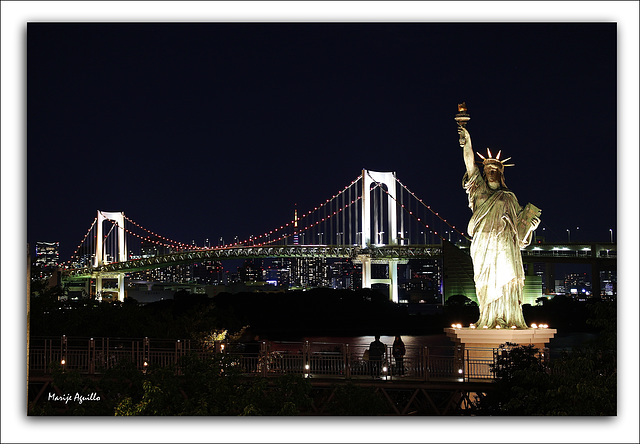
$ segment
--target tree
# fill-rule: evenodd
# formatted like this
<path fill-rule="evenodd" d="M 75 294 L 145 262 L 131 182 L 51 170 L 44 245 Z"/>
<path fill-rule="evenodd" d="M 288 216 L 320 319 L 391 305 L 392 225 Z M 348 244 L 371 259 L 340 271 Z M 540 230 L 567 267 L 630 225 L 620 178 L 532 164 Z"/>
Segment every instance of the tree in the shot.
<path fill-rule="evenodd" d="M 311 387 L 308 381 L 297 375 L 287 375 L 277 378 L 242 378 L 234 356 L 229 354 L 213 354 L 205 358 L 191 354 L 182 359 L 178 368 L 172 369 L 167 368 L 152 370 L 142 381 L 142 392 L 137 396 L 127 396 L 121 399 L 115 409 L 115 415 L 205 415 L 210 416 L 233 415 L 251 416 L 264 415 L 297 415 L 309 408 L 311 404 L 310 392 Z"/>
<path fill-rule="evenodd" d="M 616 415 L 616 374 L 615 361 L 602 349 L 587 347 L 565 353 L 562 357 L 551 362 L 549 366 L 544 365 L 533 345 L 515 346 L 507 343 L 503 352 L 499 353 L 493 368 L 496 378 L 494 389 L 478 397 L 472 412 L 478 415 L 507 415 L 530 416 L 534 415 L 575 416 Z"/>
<path fill-rule="evenodd" d="M 477 303 L 471 299 L 466 296 L 462 295 L 453 295 L 447 298 L 445 302 L 445 306 L 454 307 L 477 307 Z"/>
<path fill-rule="evenodd" d="M 371 386 L 360 387 L 350 383 L 337 386 L 331 399 L 328 404 L 328 410 L 332 415 L 345 416 L 364 416 L 383 415 L 388 413 L 388 407 L 382 395 Z"/>

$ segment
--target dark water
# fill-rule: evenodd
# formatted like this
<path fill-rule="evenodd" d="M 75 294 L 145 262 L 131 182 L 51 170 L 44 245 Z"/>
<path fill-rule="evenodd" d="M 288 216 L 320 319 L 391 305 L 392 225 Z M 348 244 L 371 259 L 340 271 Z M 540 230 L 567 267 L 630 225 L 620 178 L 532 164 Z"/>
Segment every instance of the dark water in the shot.
<path fill-rule="evenodd" d="M 422 347 L 451 346 L 455 344 L 448 338 L 443 334 L 412 336 L 400 336 L 407 347 Z M 348 344 L 356 347 L 363 346 L 367 346 L 376 339 L 372 336 L 359 336 L 355 337 L 308 337 L 303 339 L 307 341 L 317 343 L 331 343 Z M 392 346 L 395 336 L 381 336 L 380 339 L 385 345 Z"/>

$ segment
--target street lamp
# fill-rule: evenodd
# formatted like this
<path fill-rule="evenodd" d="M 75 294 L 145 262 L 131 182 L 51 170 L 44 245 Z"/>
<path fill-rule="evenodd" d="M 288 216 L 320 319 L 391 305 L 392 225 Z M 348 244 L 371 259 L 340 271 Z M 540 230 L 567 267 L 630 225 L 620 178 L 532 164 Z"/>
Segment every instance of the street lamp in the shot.
<path fill-rule="evenodd" d="M 611 243 L 613 243 L 613 231 L 614 230 L 610 229 L 609 228 L 610 234 Z"/>
<path fill-rule="evenodd" d="M 570 229 L 565 230 L 567 231 L 568 235 L 568 242 L 570 242 Z"/>

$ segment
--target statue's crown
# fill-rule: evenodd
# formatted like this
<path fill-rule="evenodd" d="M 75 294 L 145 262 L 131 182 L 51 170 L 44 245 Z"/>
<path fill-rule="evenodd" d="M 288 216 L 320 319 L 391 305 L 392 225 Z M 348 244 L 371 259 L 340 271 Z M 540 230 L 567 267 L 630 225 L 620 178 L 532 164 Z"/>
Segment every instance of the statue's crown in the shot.
<path fill-rule="evenodd" d="M 491 165 L 495 165 L 500 171 L 504 171 L 504 167 L 510 166 L 514 166 L 514 164 L 506 164 L 504 163 L 512 158 L 510 157 L 500 161 L 501 150 L 499 150 L 495 158 L 493 157 L 491 152 L 489 148 L 487 148 L 488 157 L 485 157 L 477 151 L 478 156 L 483 160 L 483 166 Z"/>

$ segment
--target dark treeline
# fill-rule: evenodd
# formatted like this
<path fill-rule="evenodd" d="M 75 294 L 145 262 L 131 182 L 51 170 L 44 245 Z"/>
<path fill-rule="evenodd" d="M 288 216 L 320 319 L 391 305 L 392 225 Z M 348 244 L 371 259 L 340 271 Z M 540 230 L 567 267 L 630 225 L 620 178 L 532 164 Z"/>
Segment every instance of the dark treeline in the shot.
<path fill-rule="evenodd" d="M 367 289 L 354 291 L 346 290 L 315 289 L 310 291 L 295 291 L 283 293 L 242 293 L 234 294 L 222 293 L 212 300 L 220 312 L 230 314 L 229 318 L 236 317 L 243 325 L 251 325 L 252 329 L 272 337 L 321 336 L 393 335 L 399 332 L 403 334 L 423 334 L 443 331 L 440 316 L 410 316 L 407 307 L 389 302 L 386 296 L 376 291 Z"/>
<path fill-rule="evenodd" d="M 243 326 L 250 326 L 252 331 L 265 337 L 291 339 L 311 335 L 334 336 L 349 335 L 364 335 L 425 334 L 442 332 L 444 318 L 439 315 L 409 315 L 407 307 L 386 301 L 386 296 L 371 290 L 350 291 L 346 290 L 319 289 L 308 291 L 295 291 L 283 293 L 222 293 L 212 298 L 180 291 L 175 294 L 173 300 L 167 300 L 141 305 L 131 298 L 125 299 L 124 303 L 111 303 L 91 301 L 77 301 L 59 302 L 54 294 L 31 297 L 31 335 L 36 336 L 72 336 L 115 337 L 194 338 L 200 333 L 215 330 L 239 331 Z"/>
<path fill-rule="evenodd" d="M 58 289 L 41 289 L 31 297 L 31 336 L 123 337 L 180 338 L 186 339 L 197 338 L 201 333 L 216 330 L 235 332 L 248 325 L 254 333 L 270 339 L 296 339 L 306 336 L 410 335 L 437 334 L 452 323 L 467 325 L 478 319 L 478 306 L 465 296 L 454 296 L 448 299 L 444 307 L 432 314 L 411 314 L 408 306 L 387 301 L 387 296 L 374 290 L 366 289 L 356 291 L 324 289 L 278 293 L 222 293 L 212 298 L 179 290 L 172 299 L 141 305 L 129 297 L 122 303 L 110 303 L 87 300 L 58 302 Z M 557 296 L 549 300 L 542 298 L 543 305 L 524 306 L 524 315 L 528 323 L 546 323 L 562 332 L 590 332 L 598 329 L 586 321 L 590 315 L 590 308 L 603 302 L 577 302 L 563 296 Z"/>

